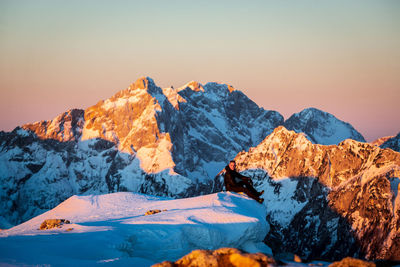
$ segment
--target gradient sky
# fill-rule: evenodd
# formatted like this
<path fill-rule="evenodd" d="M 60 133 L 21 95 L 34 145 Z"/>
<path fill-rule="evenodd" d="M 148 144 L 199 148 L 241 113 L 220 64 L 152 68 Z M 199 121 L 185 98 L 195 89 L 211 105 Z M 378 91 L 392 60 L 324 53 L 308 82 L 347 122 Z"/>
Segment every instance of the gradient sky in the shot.
<path fill-rule="evenodd" d="M 285 1 L 110 1 L 0 0 L 0 130 L 8 131 L 25 123 L 50 119 L 71 108 L 87 108 L 125 88 L 141 76 L 151 76 L 159 87 L 172 86 L 176 88 L 194 80 L 204 84 L 213 81 L 228 83 L 240 90 L 265 109 L 279 111 L 285 118 L 308 107 L 315 107 L 331 113 L 340 119 L 350 123 L 370 142 L 379 137 L 397 134 L 400 130 L 400 1 L 372 1 L 368 0 L 348 1 Z"/>

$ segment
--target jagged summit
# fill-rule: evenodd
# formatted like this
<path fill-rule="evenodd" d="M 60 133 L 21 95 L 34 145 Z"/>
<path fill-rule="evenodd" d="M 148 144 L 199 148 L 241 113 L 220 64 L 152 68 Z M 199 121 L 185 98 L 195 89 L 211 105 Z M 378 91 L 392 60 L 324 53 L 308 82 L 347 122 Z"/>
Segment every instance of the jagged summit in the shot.
<path fill-rule="evenodd" d="M 314 143 L 327 145 L 336 144 L 346 139 L 353 139 L 361 142 L 365 142 L 365 138 L 348 123 L 340 120 L 331 114 L 315 108 L 307 108 L 300 112 L 294 114 L 284 122 L 284 126 L 288 129 L 297 132 L 302 132 L 306 134 L 308 139 Z"/>
<path fill-rule="evenodd" d="M 149 77 L 144 77 L 144 76 L 138 79 L 133 83 L 129 86 L 130 91 L 131 90 L 142 89 L 147 89 L 156 86 L 153 79 Z"/>
<path fill-rule="evenodd" d="M 203 92 L 204 92 L 204 88 L 203 85 L 198 82 L 194 81 L 192 81 L 188 83 L 181 87 L 177 89 L 178 92 L 184 90 L 188 88 L 196 92 L 200 91 Z"/>
<path fill-rule="evenodd" d="M 238 91 L 232 85 L 228 84 L 221 83 L 217 82 L 209 82 L 205 85 L 204 86 L 200 83 L 196 81 L 192 81 L 177 89 L 178 92 L 184 90 L 188 88 L 192 90 L 193 91 L 197 92 L 201 91 L 202 92 L 206 92 L 205 88 L 207 87 L 215 90 L 216 89 L 221 90 L 223 91 L 227 89 L 229 93 L 232 93 L 234 91 Z"/>

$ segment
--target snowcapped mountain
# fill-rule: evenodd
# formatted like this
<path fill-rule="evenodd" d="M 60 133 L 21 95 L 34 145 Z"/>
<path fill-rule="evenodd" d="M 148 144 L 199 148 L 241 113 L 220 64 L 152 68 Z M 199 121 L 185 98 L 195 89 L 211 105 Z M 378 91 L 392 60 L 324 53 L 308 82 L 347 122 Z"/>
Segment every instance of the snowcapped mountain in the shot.
<path fill-rule="evenodd" d="M 204 86 L 196 82 L 191 82 L 178 89 L 170 88 L 160 89 L 151 78 L 141 78 L 127 88 L 85 110 L 72 109 L 49 121 L 43 121 L 24 125 L 11 132 L 0 132 L 0 207 L 3 211 L 0 215 L 0 228 L 19 223 L 52 208 L 72 195 L 104 193 L 123 191 L 139 192 L 161 196 L 188 197 L 214 191 L 212 180 L 221 168 L 239 152 L 259 143 L 277 126 L 283 123 L 283 118 L 278 112 L 263 110 L 241 92 L 228 85 L 213 83 L 208 83 Z"/>
<path fill-rule="evenodd" d="M 270 249 L 262 242 L 269 229 L 269 225 L 265 220 L 266 210 L 262 205 L 247 197 L 234 193 L 224 192 L 187 199 L 172 199 L 125 192 L 111 194 L 80 196 L 72 196 L 53 209 L 13 228 L 0 232 L 0 265 L 50 265 L 91 266 L 98 264 L 117 266 L 146 266 L 166 260 L 174 261 L 195 249 L 216 249 L 222 247 L 231 247 L 251 252 L 271 253 Z M 47 219 L 64 219 L 70 222 L 53 229 L 39 230 L 39 226 Z M 144 216 L 149 210 L 158 210 L 155 214 Z"/>
<path fill-rule="evenodd" d="M 346 139 L 351 139 L 362 142 L 365 142 L 364 137 L 349 124 L 338 119 L 333 115 L 315 108 L 308 108 L 300 112 L 293 114 L 290 118 L 285 121 L 284 125 L 287 129 L 292 130 L 298 133 L 303 132 L 309 140 L 315 144 L 321 144 L 326 145 L 337 144 Z"/>
<path fill-rule="evenodd" d="M 379 146 L 382 148 L 389 148 L 395 151 L 400 152 L 400 133 L 395 136 L 391 138 L 390 138 L 384 142 L 384 143 Z"/>
<path fill-rule="evenodd" d="M 309 259 L 317 258 L 340 259 L 345 255 L 365 257 L 372 259 L 400 259 L 400 231 L 398 226 L 400 210 L 400 179 L 400 153 L 352 140 L 346 140 L 337 145 L 328 146 L 313 144 L 302 134 L 298 134 L 279 126 L 262 143 L 246 152 L 240 152 L 235 158 L 239 171 L 253 179 L 258 190 L 264 190 L 265 204 L 267 208 L 267 220 L 272 227 L 265 240 L 267 245 L 276 253 L 290 252 Z M 217 177 L 216 182 L 222 188 L 221 177 Z"/>

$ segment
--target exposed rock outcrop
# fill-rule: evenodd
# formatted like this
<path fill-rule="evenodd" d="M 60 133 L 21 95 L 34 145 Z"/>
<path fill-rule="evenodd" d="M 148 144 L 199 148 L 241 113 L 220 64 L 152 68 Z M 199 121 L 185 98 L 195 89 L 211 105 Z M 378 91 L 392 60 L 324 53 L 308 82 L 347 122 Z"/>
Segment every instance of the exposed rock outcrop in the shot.
<path fill-rule="evenodd" d="M 163 210 L 157 209 L 153 210 L 148 210 L 144 215 L 146 216 L 156 214 L 164 211 L 168 211 L 165 209 Z"/>
<path fill-rule="evenodd" d="M 45 230 L 55 228 L 61 228 L 63 224 L 68 224 L 72 223 L 68 220 L 64 219 L 46 219 L 46 220 L 42 222 L 39 229 L 41 230 Z"/>

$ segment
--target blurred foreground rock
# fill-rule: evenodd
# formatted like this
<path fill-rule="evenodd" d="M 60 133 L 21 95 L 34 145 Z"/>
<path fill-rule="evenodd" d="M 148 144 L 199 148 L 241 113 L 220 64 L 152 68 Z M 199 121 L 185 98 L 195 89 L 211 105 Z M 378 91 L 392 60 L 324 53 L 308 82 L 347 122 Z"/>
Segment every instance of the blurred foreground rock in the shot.
<path fill-rule="evenodd" d="M 153 265 L 153 267 L 173 267 L 194 266 L 198 267 L 213 266 L 222 266 L 226 267 L 241 266 L 252 266 L 256 267 L 260 266 L 278 266 L 278 264 L 273 258 L 261 253 L 244 253 L 237 249 L 233 248 L 221 248 L 216 250 L 195 250 L 180 259 L 175 262 L 164 261 L 164 262 Z"/>
<path fill-rule="evenodd" d="M 335 262 L 329 265 L 329 267 L 375 267 L 376 265 L 375 263 L 349 257 L 347 257 L 339 261 Z"/>

